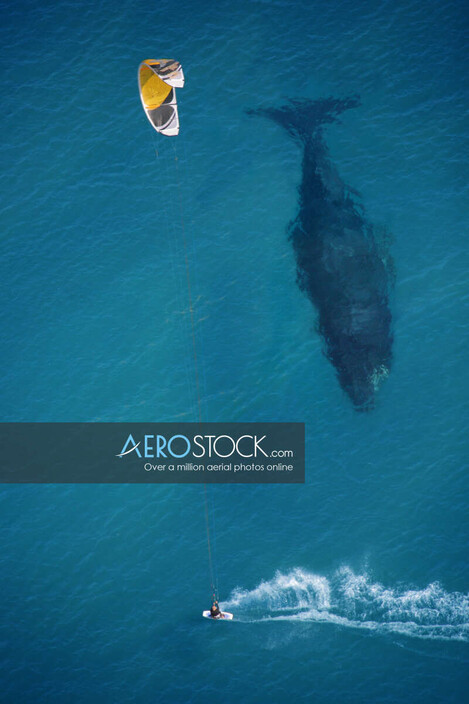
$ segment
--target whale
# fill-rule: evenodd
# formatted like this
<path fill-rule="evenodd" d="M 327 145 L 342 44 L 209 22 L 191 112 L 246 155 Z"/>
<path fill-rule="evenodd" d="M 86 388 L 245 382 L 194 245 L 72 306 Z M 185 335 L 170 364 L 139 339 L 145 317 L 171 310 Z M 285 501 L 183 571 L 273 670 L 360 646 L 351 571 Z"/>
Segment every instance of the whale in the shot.
<path fill-rule="evenodd" d="M 251 115 L 266 117 L 283 127 L 299 146 L 302 152 L 301 181 L 298 187 L 298 212 L 288 226 L 288 234 L 295 254 L 298 285 L 310 300 L 317 312 L 317 329 L 324 342 L 324 352 L 336 371 L 338 382 L 356 410 L 367 411 L 375 407 L 375 395 L 382 382 L 389 374 L 392 361 L 393 332 L 390 299 L 393 287 L 394 271 L 383 229 L 369 222 L 359 193 L 344 182 L 332 160 L 324 136 L 324 127 L 339 120 L 340 114 L 361 104 L 358 96 L 343 99 L 329 98 L 314 101 L 306 99 L 290 100 L 280 107 L 263 107 L 246 111 Z"/>

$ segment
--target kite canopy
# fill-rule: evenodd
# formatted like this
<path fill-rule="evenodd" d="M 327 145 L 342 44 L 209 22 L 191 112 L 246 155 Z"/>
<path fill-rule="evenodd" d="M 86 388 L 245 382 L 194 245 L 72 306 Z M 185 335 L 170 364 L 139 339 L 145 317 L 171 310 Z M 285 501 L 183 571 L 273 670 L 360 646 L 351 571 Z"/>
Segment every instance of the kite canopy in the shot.
<path fill-rule="evenodd" d="M 179 62 L 169 59 L 163 59 L 157 60 L 149 59 L 142 62 L 139 67 L 138 76 L 140 96 L 144 110 L 152 126 L 160 133 L 169 136 L 176 136 L 179 132 L 179 121 L 175 87 L 184 87 L 184 76 L 182 68 Z"/>

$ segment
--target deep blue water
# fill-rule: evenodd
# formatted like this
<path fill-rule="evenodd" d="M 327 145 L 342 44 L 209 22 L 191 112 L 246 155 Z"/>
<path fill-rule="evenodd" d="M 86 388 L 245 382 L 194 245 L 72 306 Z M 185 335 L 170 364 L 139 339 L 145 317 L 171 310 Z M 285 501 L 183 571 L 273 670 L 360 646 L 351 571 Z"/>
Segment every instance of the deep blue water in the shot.
<path fill-rule="evenodd" d="M 465 326 L 467 202 L 464 125 L 468 102 L 462 2 L 182 2 L 83 3 L 77 2 L 5 3 L 2 27 L 2 216 L 1 421 L 167 421 L 196 419 L 196 397 L 178 190 L 179 181 L 190 265 L 205 420 L 297 420 L 307 426 L 307 483 L 303 486 L 219 486 L 210 488 L 220 597 L 237 620 L 215 624 L 199 618 L 210 598 L 202 488 L 195 486 L 8 486 L 1 489 L 1 700 L 9 703 L 240 702 L 464 702 L 468 656 L 469 612 L 467 553 L 467 334 Z M 313 308 L 295 284 L 295 260 L 285 229 L 296 213 L 301 153 L 279 126 L 247 117 L 246 108 L 281 104 L 287 97 L 345 97 L 359 93 L 362 105 L 328 128 L 325 138 L 341 177 L 360 192 L 370 221 L 391 231 L 396 280 L 393 299 L 394 363 L 372 413 L 357 413 L 341 390 L 316 332 Z M 145 119 L 137 93 L 136 72 L 142 58 L 175 57 L 184 65 L 187 86 L 178 93 L 182 134 L 174 141 L 157 136 Z"/>

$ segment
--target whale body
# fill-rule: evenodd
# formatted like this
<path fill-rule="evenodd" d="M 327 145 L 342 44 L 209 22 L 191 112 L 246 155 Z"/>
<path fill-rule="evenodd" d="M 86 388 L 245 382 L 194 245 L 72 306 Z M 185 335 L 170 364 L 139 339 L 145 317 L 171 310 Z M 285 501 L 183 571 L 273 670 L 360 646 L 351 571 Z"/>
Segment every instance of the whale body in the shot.
<path fill-rule="evenodd" d="M 331 98 L 316 101 L 293 100 L 281 108 L 262 108 L 248 113 L 268 117 L 284 127 L 302 148 L 302 178 L 299 188 L 299 212 L 289 226 L 289 236 L 296 256 L 298 284 L 314 305 L 318 313 L 318 329 L 325 342 L 325 353 L 335 368 L 339 382 L 357 410 L 368 410 L 373 407 L 375 393 L 382 379 L 387 377 L 391 366 L 393 335 L 389 297 L 392 286 L 392 266 L 377 236 L 377 230 L 367 219 L 358 193 L 344 183 L 331 160 L 323 134 L 324 125 L 334 122 L 343 111 L 359 105 L 359 99 L 354 97 L 343 100 Z"/>

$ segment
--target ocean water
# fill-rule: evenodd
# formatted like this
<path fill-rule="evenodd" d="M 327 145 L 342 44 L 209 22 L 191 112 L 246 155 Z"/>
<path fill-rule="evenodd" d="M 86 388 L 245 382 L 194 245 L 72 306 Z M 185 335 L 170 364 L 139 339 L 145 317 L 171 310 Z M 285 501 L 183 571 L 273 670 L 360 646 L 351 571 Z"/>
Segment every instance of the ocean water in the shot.
<path fill-rule="evenodd" d="M 2 204 L 1 421 L 187 421 L 196 419 L 197 405 L 183 245 L 187 238 L 205 421 L 303 421 L 307 432 L 307 480 L 303 486 L 214 486 L 209 488 L 217 576 L 221 603 L 236 615 L 232 623 L 212 623 L 199 616 L 210 600 L 203 489 L 197 486 L 5 486 L 0 490 L 1 700 L 10 703 L 253 703 L 316 702 L 463 703 L 467 689 L 469 610 L 467 551 L 467 382 L 465 308 L 467 297 L 467 178 L 464 121 L 468 111 L 466 29 L 462 2 L 282 2 L 91 3 L 73 1 L 2 4 Z M 391 252 L 396 272 L 393 299 L 394 361 L 372 412 L 357 413 L 341 390 L 316 330 L 314 309 L 295 283 L 295 262 L 286 227 L 296 213 L 302 154 L 279 126 L 247 116 L 245 109 L 282 104 L 288 98 L 346 97 L 359 94 L 362 107 L 347 112 L 324 135 L 340 177 L 360 192 L 369 220 L 392 233 Z M 173 141 L 154 134 L 141 109 L 135 76 L 141 59 L 173 56 L 183 63 L 187 84 L 178 94 L 182 134 Z"/>

